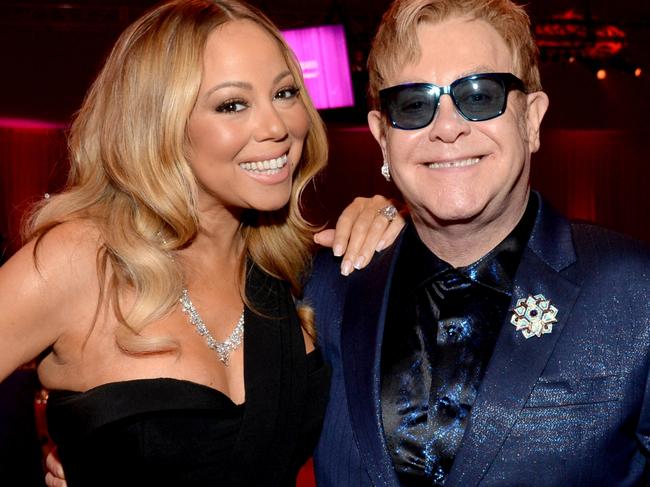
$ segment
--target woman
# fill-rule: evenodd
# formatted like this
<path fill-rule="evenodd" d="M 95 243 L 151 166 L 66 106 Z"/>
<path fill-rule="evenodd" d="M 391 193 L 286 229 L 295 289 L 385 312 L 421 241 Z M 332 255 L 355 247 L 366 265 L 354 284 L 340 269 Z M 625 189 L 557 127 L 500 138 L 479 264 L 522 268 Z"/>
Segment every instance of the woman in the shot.
<path fill-rule="evenodd" d="M 48 200 L 32 218 L 30 241 L 0 269 L 0 378 L 40 353 L 39 378 L 49 391 L 48 422 L 52 439 L 57 443 L 69 485 L 293 485 L 298 468 L 310 454 L 320 428 L 328 386 L 327 372 L 313 342 L 314 333 L 308 308 L 295 313 L 294 300 L 301 296 L 301 279 L 310 258 L 311 229 L 299 214 L 298 201 L 303 187 L 326 163 L 326 141 L 321 121 L 305 93 L 298 65 L 275 27 L 259 12 L 233 0 L 174 0 L 144 15 L 120 37 L 73 124 L 70 136 L 71 172 L 67 191 Z"/>

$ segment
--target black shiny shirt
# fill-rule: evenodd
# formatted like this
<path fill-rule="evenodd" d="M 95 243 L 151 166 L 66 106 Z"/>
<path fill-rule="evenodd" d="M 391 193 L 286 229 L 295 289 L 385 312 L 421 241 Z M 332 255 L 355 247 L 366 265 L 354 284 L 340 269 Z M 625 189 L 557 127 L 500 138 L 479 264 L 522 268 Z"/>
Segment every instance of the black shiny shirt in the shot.
<path fill-rule="evenodd" d="M 510 304 L 514 277 L 535 221 L 537 202 L 532 197 L 524 214 L 517 226 L 498 246 L 476 262 L 465 267 L 454 268 L 434 255 L 419 238 L 412 223 L 407 227 L 391 286 L 381 362 L 381 407 L 385 437 L 401 486 L 443 485 L 455 458 L 485 370 Z"/>

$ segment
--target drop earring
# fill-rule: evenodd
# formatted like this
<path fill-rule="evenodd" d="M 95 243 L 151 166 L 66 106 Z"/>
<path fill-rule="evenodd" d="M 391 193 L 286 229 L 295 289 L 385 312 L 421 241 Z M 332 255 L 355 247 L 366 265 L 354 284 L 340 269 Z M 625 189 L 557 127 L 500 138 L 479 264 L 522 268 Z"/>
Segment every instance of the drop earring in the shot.
<path fill-rule="evenodd" d="M 386 180 L 387 181 L 391 181 L 390 168 L 388 163 L 385 159 L 381 167 L 381 173 Z"/>

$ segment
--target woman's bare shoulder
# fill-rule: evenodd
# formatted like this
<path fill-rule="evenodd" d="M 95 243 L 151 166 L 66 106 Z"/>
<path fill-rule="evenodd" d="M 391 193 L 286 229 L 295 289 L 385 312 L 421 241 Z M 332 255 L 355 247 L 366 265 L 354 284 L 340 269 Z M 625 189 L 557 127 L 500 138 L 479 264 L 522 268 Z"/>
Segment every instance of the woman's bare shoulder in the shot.
<path fill-rule="evenodd" d="M 83 289 L 88 290 L 88 285 L 97 284 L 97 260 L 98 252 L 101 248 L 101 235 L 97 226 L 88 220 L 75 220 L 57 225 L 39 237 L 34 238 L 20 249 L 3 265 L 0 280 L 6 286 L 8 281 L 21 286 L 23 293 L 27 294 L 36 293 L 43 298 L 52 295 L 60 299 L 69 294 Z"/>
<path fill-rule="evenodd" d="M 31 254 L 32 260 L 37 269 L 46 275 L 48 271 L 59 271 L 66 268 L 72 275 L 80 278 L 79 274 L 88 271 L 95 272 L 97 255 L 102 245 L 101 233 L 96 224 L 91 221 L 79 219 L 66 222 L 55 226 L 41 236 L 33 239 L 24 246 L 20 252 L 25 251 Z"/>
<path fill-rule="evenodd" d="M 99 293 L 99 284 L 97 270 L 97 253 L 101 245 L 100 233 L 95 226 L 83 221 L 75 221 L 55 226 L 39 239 L 34 239 L 19 250 L 0 268 L 0 341 L 4 355 L 0 362 L 0 378 L 21 364 L 32 359 L 51 346 L 56 344 L 61 337 L 91 321 Z"/>

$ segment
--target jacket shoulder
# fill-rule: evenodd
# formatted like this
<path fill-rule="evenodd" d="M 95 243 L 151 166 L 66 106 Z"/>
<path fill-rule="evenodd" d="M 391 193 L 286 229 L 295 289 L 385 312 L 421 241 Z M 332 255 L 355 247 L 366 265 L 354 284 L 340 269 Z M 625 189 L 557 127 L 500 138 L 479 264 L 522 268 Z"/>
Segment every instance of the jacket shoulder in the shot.
<path fill-rule="evenodd" d="M 305 284 L 305 300 L 318 301 L 329 296 L 331 291 L 338 291 L 345 285 L 346 279 L 340 273 L 341 258 L 333 256 L 331 249 L 325 248 L 317 252 L 313 259 L 311 268 Z"/>
<path fill-rule="evenodd" d="M 650 245 L 628 236 L 593 224 L 574 221 L 571 225 L 575 248 L 579 259 L 600 266 L 615 266 L 628 270 L 628 266 L 647 272 L 650 265 Z"/>
<path fill-rule="evenodd" d="M 584 293 L 602 304 L 608 303 L 612 306 L 617 303 L 639 310 L 645 308 L 645 316 L 650 316 L 650 308 L 641 302 L 647 300 L 650 287 L 650 248 L 647 244 L 624 235 L 592 224 L 580 223 L 572 223 L 572 233 L 577 260 L 575 266 L 567 271 L 567 278 L 572 273 L 574 281 L 582 283 Z"/>
<path fill-rule="evenodd" d="M 311 270 L 307 278 L 304 290 L 304 296 L 302 302 L 314 310 L 316 326 L 318 334 L 321 339 L 335 328 L 340 322 L 349 280 L 340 274 L 340 268 L 341 258 L 333 256 L 331 249 L 326 248 L 319 251 L 313 259 Z"/>

